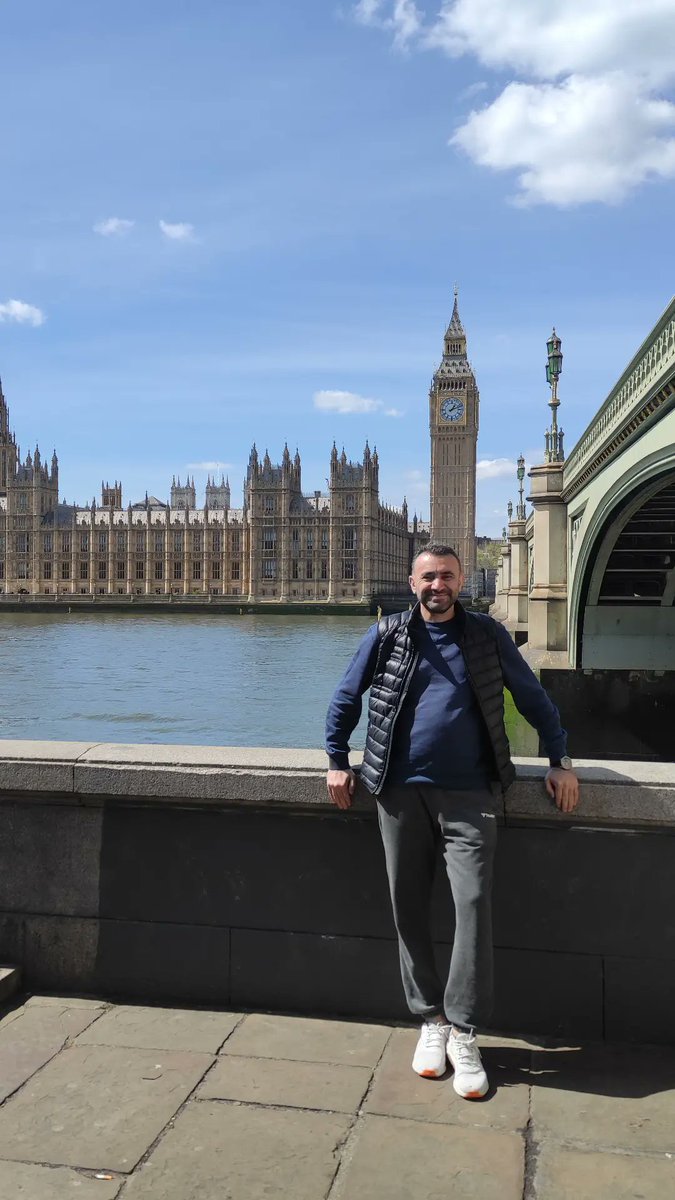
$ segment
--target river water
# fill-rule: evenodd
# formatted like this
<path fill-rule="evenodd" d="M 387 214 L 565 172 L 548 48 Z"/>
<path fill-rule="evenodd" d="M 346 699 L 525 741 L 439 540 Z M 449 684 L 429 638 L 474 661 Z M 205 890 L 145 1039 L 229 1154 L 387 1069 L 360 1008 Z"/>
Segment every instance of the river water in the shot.
<path fill-rule="evenodd" d="M 0 738 L 322 748 L 325 711 L 333 690 L 372 617 L 364 616 L 198 615 L 53 613 L 0 615 Z M 354 746 L 363 747 L 362 725 L 352 741 Z"/>
<path fill-rule="evenodd" d="M 140 614 L 124 613 L 0 614 L 0 738 L 101 742 L 156 743 L 322 748 L 325 712 L 332 692 L 372 617 L 356 616 Z M 507 728 L 515 754 L 536 754 L 537 738 L 511 705 L 507 704 Z M 352 747 L 363 748 L 365 725 L 363 717 L 351 740 Z"/>

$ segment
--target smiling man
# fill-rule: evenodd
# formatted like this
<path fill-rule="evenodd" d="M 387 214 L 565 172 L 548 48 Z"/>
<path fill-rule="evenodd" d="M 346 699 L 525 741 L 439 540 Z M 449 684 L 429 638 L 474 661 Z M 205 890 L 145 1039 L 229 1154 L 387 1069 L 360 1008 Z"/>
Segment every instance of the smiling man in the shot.
<path fill-rule="evenodd" d="M 349 738 L 361 715 L 362 695 L 370 687 L 367 740 L 359 778 L 375 796 L 399 944 L 402 980 L 409 1010 L 424 1022 L 411 1066 L 420 1076 L 438 1078 L 452 1064 L 455 1091 L 467 1100 L 484 1096 L 489 1087 L 475 1036 L 476 1027 L 487 1024 L 492 1006 L 493 970 L 491 891 L 496 830 L 491 783 L 496 780 L 505 792 L 515 776 L 503 719 L 503 688 L 507 686 L 519 711 L 538 731 L 550 760 L 545 786 L 561 811 L 572 812 L 578 803 L 578 782 L 566 753 L 566 738 L 557 710 L 503 627 L 488 616 L 465 611 L 458 599 L 465 579 L 454 549 L 432 542 L 413 560 L 410 586 L 418 601 L 410 611 L 384 618 L 366 633 L 333 697 L 327 714 L 328 792 L 339 809 L 350 808 L 356 781 L 349 764 Z M 438 842 L 443 850 L 455 908 L 455 933 L 448 980 L 444 987 L 437 970 L 430 929 L 430 902 Z"/>

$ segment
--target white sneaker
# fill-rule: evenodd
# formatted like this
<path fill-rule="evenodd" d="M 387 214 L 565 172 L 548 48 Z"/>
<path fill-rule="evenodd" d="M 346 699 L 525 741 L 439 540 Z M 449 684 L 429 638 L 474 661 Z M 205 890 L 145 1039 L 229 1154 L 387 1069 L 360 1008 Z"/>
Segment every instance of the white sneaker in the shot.
<path fill-rule="evenodd" d="M 428 1021 L 423 1024 L 412 1062 L 413 1070 L 419 1075 L 426 1078 L 440 1078 L 445 1072 L 447 1067 L 446 1053 L 451 1026 L 433 1021 Z"/>
<path fill-rule="evenodd" d="M 451 1029 L 447 1043 L 447 1056 L 454 1070 L 453 1086 L 458 1095 L 466 1099 L 477 1099 L 483 1097 L 488 1090 L 489 1084 L 482 1062 L 475 1036 L 467 1032 L 455 1031 Z"/>

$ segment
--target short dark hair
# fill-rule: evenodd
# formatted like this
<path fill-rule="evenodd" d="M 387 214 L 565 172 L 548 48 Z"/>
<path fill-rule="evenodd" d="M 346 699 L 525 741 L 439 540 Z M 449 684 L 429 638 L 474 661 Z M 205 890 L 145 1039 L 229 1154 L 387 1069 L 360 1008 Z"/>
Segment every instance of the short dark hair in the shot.
<path fill-rule="evenodd" d="M 422 555 L 428 554 L 437 557 L 455 557 L 461 570 L 462 566 L 460 558 L 456 550 L 452 547 L 444 543 L 431 541 L 417 551 L 412 560 L 411 569 L 414 568 L 417 559 Z"/>

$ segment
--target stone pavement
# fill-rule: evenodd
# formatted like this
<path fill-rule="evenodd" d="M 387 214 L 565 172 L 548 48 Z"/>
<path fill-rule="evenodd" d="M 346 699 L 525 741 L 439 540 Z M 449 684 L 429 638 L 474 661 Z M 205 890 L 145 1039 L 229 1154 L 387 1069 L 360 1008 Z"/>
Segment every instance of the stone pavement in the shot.
<path fill-rule="evenodd" d="M 675 1051 L 662 1047 L 568 1046 L 497 1037 L 483 1037 L 484 1056 L 493 1087 L 483 1102 L 465 1102 L 454 1094 L 450 1075 L 439 1081 L 419 1080 L 409 1067 L 417 1032 L 411 1028 L 222 1011 L 114 1005 L 95 999 L 37 996 L 0 1013 L 0 1196 L 5 1200 L 115 1200 L 395 1200 L 660 1200 L 675 1195 Z"/>

